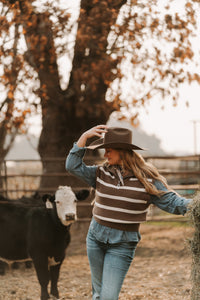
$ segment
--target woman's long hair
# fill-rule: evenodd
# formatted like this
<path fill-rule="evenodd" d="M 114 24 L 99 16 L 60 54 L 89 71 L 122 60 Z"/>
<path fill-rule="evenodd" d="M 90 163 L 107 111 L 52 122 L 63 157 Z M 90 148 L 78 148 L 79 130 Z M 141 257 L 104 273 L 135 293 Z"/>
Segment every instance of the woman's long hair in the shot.
<path fill-rule="evenodd" d="M 160 191 L 158 190 L 152 182 L 147 179 L 152 179 L 161 181 L 166 188 L 169 189 L 166 179 L 161 175 L 159 173 L 156 167 L 149 163 L 147 163 L 141 155 L 131 150 L 118 150 L 122 161 L 122 168 L 125 173 L 127 169 L 128 170 L 131 170 L 138 179 L 144 186 L 146 190 L 149 194 L 158 195 L 158 196 L 165 193 L 166 192 Z"/>

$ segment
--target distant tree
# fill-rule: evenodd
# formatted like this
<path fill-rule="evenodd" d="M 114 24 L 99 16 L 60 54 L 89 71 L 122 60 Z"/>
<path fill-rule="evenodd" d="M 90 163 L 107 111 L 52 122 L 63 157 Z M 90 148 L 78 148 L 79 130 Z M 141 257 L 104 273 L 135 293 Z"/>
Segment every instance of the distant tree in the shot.
<path fill-rule="evenodd" d="M 195 81 L 200 82 L 199 75 L 191 72 L 189 66 L 194 58 L 194 53 L 190 39 L 195 30 L 196 20 L 199 15 L 198 1 L 186 0 L 181 14 L 169 9 L 176 1 L 165 1 L 165 7 L 161 9 L 162 1 L 156 0 L 149 1 L 139 0 L 109 0 L 105 1 L 89 0 L 80 0 L 80 10 L 76 24 L 72 24 L 69 11 L 61 6 L 58 1 L 39 2 L 31 0 L 3 0 L 0 5 L 1 15 L 0 41 L 2 85 L 7 93 L 2 101 L 1 120 L 5 133 L 23 129 L 29 115 L 41 109 L 42 115 L 42 130 L 39 142 L 38 150 L 43 162 L 44 172 L 48 173 L 63 170 L 63 164 L 54 164 L 45 162 L 45 158 L 51 158 L 64 157 L 81 132 L 96 124 L 105 123 L 112 112 L 117 111 L 119 118 L 124 118 L 129 112 L 132 124 L 137 124 L 138 108 L 145 105 L 157 94 L 164 99 L 173 99 L 175 105 L 178 98 L 178 86 L 182 83 Z M 72 66 L 69 74 L 67 87 L 62 90 L 58 61 L 59 57 L 67 53 L 72 55 Z M 65 43 L 75 30 L 75 25 L 77 26 L 74 43 L 70 39 Z M 40 183 L 46 186 L 53 183 L 47 178 Z M 69 52 L 71 44 L 75 45 L 73 51 Z M 4 143 L 4 133 L 0 142 Z M 124 80 L 129 76 L 129 82 Z"/>

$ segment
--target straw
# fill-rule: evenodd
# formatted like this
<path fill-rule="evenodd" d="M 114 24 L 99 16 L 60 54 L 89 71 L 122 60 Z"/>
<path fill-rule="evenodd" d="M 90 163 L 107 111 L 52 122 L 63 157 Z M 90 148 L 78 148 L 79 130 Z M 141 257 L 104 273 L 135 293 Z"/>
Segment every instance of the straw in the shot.
<path fill-rule="evenodd" d="M 198 191 L 193 199 L 193 200 L 189 206 L 189 209 L 188 214 L 194 228 L 194 232 L 193 236 L 189 241 L 190 248 L 192 257 L 191 282 L 192 280 L 191 299 L 192 300 L 200 300 L 200 191 Z"/>

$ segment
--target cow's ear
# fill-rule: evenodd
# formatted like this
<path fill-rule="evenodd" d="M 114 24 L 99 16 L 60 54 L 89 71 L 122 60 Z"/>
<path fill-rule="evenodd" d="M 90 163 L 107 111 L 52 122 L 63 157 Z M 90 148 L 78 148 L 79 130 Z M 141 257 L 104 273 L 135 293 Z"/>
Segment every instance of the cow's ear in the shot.
<path fill-rule="evenodd" d="M 49 195 L 50 194 L 47 194 L 43 195 L 42 199 L 45 203 L 46 208 L 49 209 L 53 209 L 53 203 L 55 199 L 55 196 Z"/>
<path fill-rule="evenodd" d="M 53 196 L 49 194 L 44 194 L 42 197 L 42 199 L 45 203 L 47 200 L 50 201 L 52 204 L 54 202 L 55 198 L 54 194 Z"/>
<path fill-rule="evenodd" d="M 77 200 L 84 200 L 88 197 L 90 193 L 89 190 L 85 189 L 81 190 L 75 193 L 76 195 Z"/>
<path fill-rule="evenodd" d="M 42 197 L 43 202 L 44 202 L 48 201 L 46 200 L 49 199 L 50 195 L 48 194 L 44 194 Z"/>

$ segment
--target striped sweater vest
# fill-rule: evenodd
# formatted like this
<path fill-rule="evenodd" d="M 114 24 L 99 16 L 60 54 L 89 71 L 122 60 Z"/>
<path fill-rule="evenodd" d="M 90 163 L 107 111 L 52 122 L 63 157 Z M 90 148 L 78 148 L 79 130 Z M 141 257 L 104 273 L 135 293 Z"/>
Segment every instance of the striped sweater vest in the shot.
<path fill-rule="evenodd" d="M 96 193 L 95 202 L 93 210 L 93 216 L 96 221 L 102 225 L 121 230 L 126 231 L 139 231 L 139 224 L 146 221 L 146 217 L 149 204 L 150 206 L 150 196 L 146 191 L 144 187 L 134 175 L 130 174 L 126 176 L 121 180 L 116 168 L 112 167 L 101 166 L 97 168 L 96 189 Z"/>

